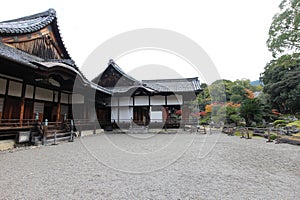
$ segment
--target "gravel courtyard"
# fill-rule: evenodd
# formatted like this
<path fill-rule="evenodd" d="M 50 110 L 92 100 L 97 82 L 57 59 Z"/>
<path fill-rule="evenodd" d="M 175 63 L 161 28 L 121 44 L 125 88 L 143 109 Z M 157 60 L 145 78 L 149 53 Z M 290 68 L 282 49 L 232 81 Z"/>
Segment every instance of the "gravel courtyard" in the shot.
<path fill-rule="evenodd" d="M 242 139 L 238 137 L 215 133 L 211 135 L 195 134 L 154 134 L 99 134 L 75 139 L 73 143 L 64 142 L 59 144 L 4 152 L 0 152 L 0 199 L 298 199 L 300 195 L 300 147 L 286 144 L 266 143 L 266 139 L 254 138 L 250 140 Z"/>

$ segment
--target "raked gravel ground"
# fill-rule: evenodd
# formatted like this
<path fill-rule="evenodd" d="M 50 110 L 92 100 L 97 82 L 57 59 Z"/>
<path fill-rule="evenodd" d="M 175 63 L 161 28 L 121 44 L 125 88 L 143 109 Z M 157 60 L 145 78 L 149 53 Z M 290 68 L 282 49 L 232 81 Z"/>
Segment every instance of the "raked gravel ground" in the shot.
<path fill-rule="evenodd" d="M 73 143 L 63 142 L 54 146 L 46 146 L 22 149 L 12 151 L 0 152 L 0 199 L 300 199 L 300 147 L 286 144 L 266 143 L 266 139 L 256 138 L 249 140 L 217 133 L 204 135 L 200 134 L 154 134 L 102 134 L 78 138 Z"/>

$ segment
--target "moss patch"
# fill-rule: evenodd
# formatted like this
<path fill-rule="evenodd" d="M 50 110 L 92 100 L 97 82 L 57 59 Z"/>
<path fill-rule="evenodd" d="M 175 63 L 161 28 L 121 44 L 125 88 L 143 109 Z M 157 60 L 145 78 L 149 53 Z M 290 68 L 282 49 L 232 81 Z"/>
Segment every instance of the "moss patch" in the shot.
<path fill-rule="evenodd" d="M 286 125 L 289 126 L 293 126 L 294 125 L 298 128 L 300 128 L 300 120 L 299 120 L 292 122 Z"/>

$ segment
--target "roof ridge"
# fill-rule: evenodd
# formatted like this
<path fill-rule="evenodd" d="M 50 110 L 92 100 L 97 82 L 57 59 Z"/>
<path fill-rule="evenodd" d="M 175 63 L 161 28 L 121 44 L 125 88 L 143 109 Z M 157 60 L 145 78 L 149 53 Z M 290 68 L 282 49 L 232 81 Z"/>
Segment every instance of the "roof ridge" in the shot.
<path fill-rule="evenodd" d="M 111 65 L 124 76 L 133 81 L 137 83 L 142 84 L 142 82 L 129 75 L 123 71 L 121 67 L 120 67 L 115 63 L 113 59 L 110 59 L 108 65 L 108 66 Z"/>
<path fill-rule="evenodd" d="M 46 11 L 39 13 L 23 17 L 10 20 L 6 21 L 0 22 L 0 34 L 8 35 L 11 34 L 22 34 L 31 33 L 41 29 L 45 27 L 51 23 L 56 19 L 56 11 L 51 8 Z"/>
<path fill-rule="evenodd" d="M 164 79 L 156 79 L 142 80 L 142 82 L 155 82 L 160 81 L 158 82 L 163 82 L 176 81 L 174 80 L 178 81 L 185 80 L 191 81 L 194 80 L 198 80 L 198 77 L 193 77 L 189 78 L 172 78 L 168 79 L 170 78 Z"/>
<path fill-rule="evenodd" d="M 10 20 L 8 20 L 0 22 L 0 24 L 3 23 L 12 22 L 24 20 L 28 20 L 40 17 L 47 16 L 51 16 L 56 17 L 56 12 L 53 8 L 49 8 L 49 9 L 43 12 L 34 14 L 27 16 L 14 19 Z"/>

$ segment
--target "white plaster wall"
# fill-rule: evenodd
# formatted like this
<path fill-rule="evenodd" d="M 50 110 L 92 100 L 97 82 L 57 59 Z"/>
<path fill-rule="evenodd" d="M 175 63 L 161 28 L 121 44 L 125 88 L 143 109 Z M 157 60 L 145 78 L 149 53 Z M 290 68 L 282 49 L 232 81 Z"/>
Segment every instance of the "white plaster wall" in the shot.
<path fill-rule="evenodd" d="M 147 96 L 135 96 L 134 99 L 134 105 L 136 106 L 149 105 L 149 97 Z"/>
<path fill-rule="evenodd" d="M 119 105 L 122 106 L 127 106 L 131 105 L 132 106 L 133 105 L 133 101 L 131 97 L 120 97 L 119 100 Z"/>
<path fill-rule="evenodd" d="M 9 85 L 8 95 L 13 96 L 21 97 L 22 87 L 22 83 L 17 82 L 13 81 L 11 81 L 10 80 Z"/>
<path fill-rule="evenodd" d="M 111 106 L 118 106 L 118 97 L 112 97 L 111 99 L 111 103 L 110 101 L 109 104 Z"/>
<path fill-rule="evenodd" d="M 167 96 L 167 105 L 182 105 L 183 101 L 182 95 L 169 95 L 171 96 Z"/>
<path fill-rule="evenodd" d="M 132 117 L 133 117 L 133 108 L 131 107 L 119 107 L 119 110 L 120 122 L 130 122 Z"/>
<path fill-rule="evenodd" d="M 151 96 L 150 100 L 150 104 L 153 105 L 165 105 L 165 96 Z"/>
<path fill-rule="evenodd" d="M 152 111 L 151 110 L 150 115 L 151 122 L 163 122 L 163 112 L 161 111 Z"/>
<path fill-rule="evenodd" d="M 35 98 L 35 99 L 49 101 L 53 101 L 53 91 L 46 89 L 38 87 L 36 87 Z"/>
<path fill-rule="evenodd" d="M 3 110 L 4 98 L 0 98 L 0 112 L 4 111 Z"/>
<path fill-rule="evenodd" d="M 6 79 L 4 79 L 0 78 L 0 94 L 5 94 L 6 90 L 6 83 L 7 83 Z"/>
<path fill-rule="evenodd" d="M 111 120 L 114 121 L 114 119 L 117 123 L 118 117 L 118 108 L 116 107 L 111 107 Z"/>
<path fill-rule="evenodd" d="M 27 98 L 33 99 L 33 96 L 34 86 L 30 85 L 26 85 L 25 96 Z"/>

